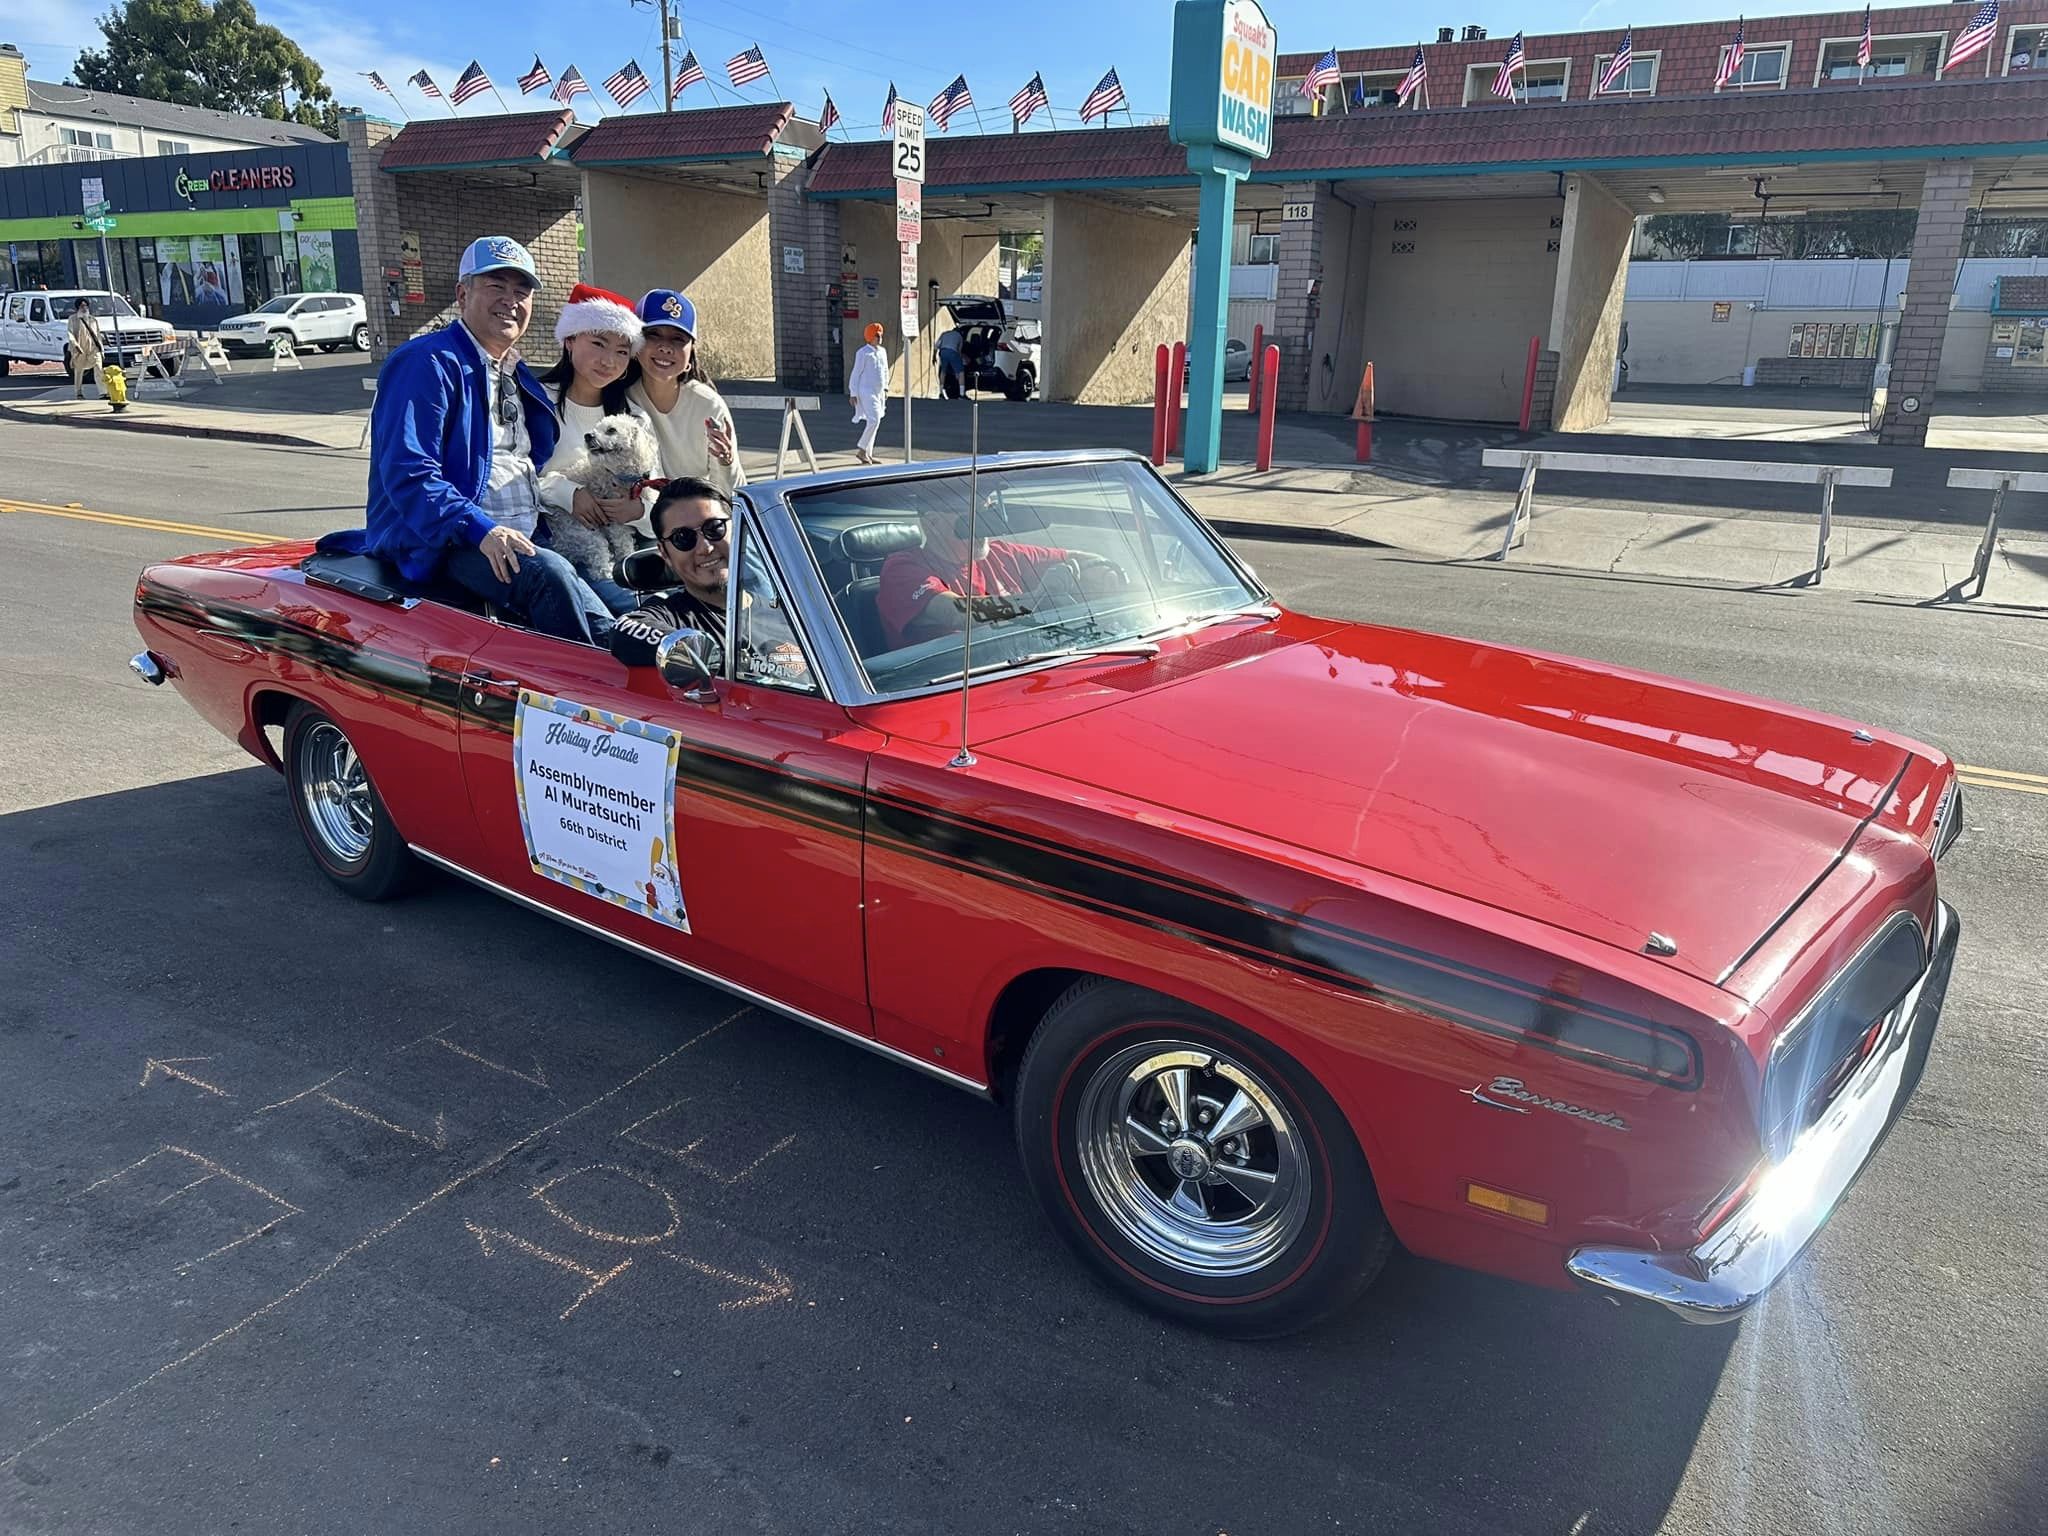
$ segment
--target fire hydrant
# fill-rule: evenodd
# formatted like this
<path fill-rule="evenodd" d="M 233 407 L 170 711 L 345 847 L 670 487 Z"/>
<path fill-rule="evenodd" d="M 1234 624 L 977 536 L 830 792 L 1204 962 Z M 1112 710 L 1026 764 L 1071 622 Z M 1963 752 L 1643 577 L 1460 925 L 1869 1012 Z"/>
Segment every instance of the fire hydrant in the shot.
<path fill-rule="evenodd" d="M 128 390 L 124 372 L 118 365 L 108 364 L 101 369 L 103 387 L 107 398 L 114 412 L 126 410 L 128 402 L 127 398 Z"/>

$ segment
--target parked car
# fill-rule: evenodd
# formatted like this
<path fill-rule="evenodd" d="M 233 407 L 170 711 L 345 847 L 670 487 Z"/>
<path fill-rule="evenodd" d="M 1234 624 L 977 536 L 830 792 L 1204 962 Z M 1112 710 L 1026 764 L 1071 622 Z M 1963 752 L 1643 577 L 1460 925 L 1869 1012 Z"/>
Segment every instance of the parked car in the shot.
<path fill-rule="evenodd" d="M 940 301 L 962 335 L 965 388 L 998 390 L 1013 400 L 1025 400 L 1035 392 L 1040 374 L 1038 322 L 1013 318 L 999 296 L 957 293 Z"/>
<path fill-rule="evenodd" d="M 1937 1024 L 1959 933 L 1936 866 L 1963 824 L 1955 767 L 1940 750 L 1844 719 L 1600 663 L 1288 611 L 1143 460 L 1091 452 L 834 472 L 747 486 L 730 529 L 729 629 L 713 665 L 705 635 L 674 631 L 649 670 L 489 615 L 457 588 L 411 586 L 384 562 L 293 543 L 190 556 L 143 571 L 135 599 L 141 677 L 172 682 L 204 717 L 280 773 L 316 868 L 356 897 L 391 898 L 424 863 L 1010 1109 L 1028 1182 L 1060 1235 L 1113 1288 L 1179 1319 L 1245 1336 L 1295 1329 L 1352 1303 L 1398 1241 L 1417 1254 L 1545 1286 L 1584 1283 L 1704 1322 L 1735 1316 L 1776 1281 L 1830 1216 L 1915 1088 Z M 915 633 L 877 607 L 892 560 L 919 569 L 926 535 L 1048 547 L 972 628 Z M 620 562 L 627 584 L 667 584 L 656 553 Z"/>
<path fill-rule="evenodd" d="M 1250 376 L 1250 350 L 1248 344 L 1237 338 L 1228 338 L 1225 344 L 1222 379 L 1225 383 L 1248 381 Z M 1184 381 L 1192 379 L 1192 358 L 1184 362 Z"/>
<path fill-rule="evenodd" d="M 125 298 L 106 290 L 16 290 L 0 301 L 0 376 L 15 362 L 27 364 L 60 362 L 68 376 L 72 357 L 66 329 L 78 299 L 87 299 L 99 323 L 107 359 L 129 370 L 139 367 L 145 348 L 164 347 L 162 359 L 167 372 L 176 374 L 181 359 L 172 348 L 176 333 L 167 324 L 138 315 Z"/>
<path fill-rule="evenodd" d="M 232 353 L 264 353 L 272 350 L 278 336 L 289 337 L 295 350 L 317 349 L 330 354 L 346 344 L 359 352 L 368 352 L 371 340 L 365 299 L 361 295 L 337 293 L 281 294 L 249 312 L 223 320 L 215 329 L 224 347 Z"/>

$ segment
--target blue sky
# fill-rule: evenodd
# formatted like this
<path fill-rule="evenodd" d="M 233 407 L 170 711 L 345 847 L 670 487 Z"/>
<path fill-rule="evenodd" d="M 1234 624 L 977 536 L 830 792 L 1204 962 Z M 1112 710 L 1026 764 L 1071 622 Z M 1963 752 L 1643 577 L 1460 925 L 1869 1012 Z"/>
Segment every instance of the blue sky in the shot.
<path fill-rule="evenodd" d="M 1115 65 L 1138 117 L 1166 114 L 1172 6 L 1169 0 L 1027 0 L 1008 6 L 961 6 L 954 0 L 876 0 L 829 7 L 814 0 L 689 0 L 680 10 L 688 39 L 718 87 L 694 86 L 679 102 L 686 107 L 789 98 L 806 117 L 816 117 L 827 88 L 855 136 L 872 135 L 891 79 L 905 96 L 924 103 L 964 70 L 987 129 L 1006 127 L 1008 98 L 1036 71 L 1041 71 L 1063 127 L 1106 68 Z M 482 0 L 356 0 L 346 9 L 294 0 L 256 0 L 260 18 L 285 30 L 318 61 L 341 99 L 396 116 L 356 72 L 378 69 L 413 117 L 448 114 L 401 83 L 422 66 L 446 89 L 475 55 L 515 109 L 520 105 L 514 81 L 538 53 L 556 74 L 575 63 L 593 87 L 631 57 L 658 81 L 660 52 L 657 12 L 622 0 L 580 0 L 554 5 Z M 1736 0 L 1724 10 L 1703 0 L 1438 0 L 1423 28 L 1426 41 L 1439 25 L 1478 23 L 1503 40 L 1519 28 L 1535 33 L 1709 19 L 1742 10 L 1752 16 L 1853 8 L 1803 0 Z M 1409 43 L 1417 25 L 1413 10 L 1397 20 L 1349 0 L 1268 0 L 1267 9 L 1288 52 Z M 109 0 L 7 0 L 0 39 L 21 45 L 36 78 L 62 79 L 77 51 L 100 41 L 95 20 Z M 738 94 L 724 86 L 723 61 L 753 42 L 762 45 L 780 92 L 761 82 Z M 465 105 L 464 116 L 501 110 L 487 94 Z M 658 93 L 649 93 L 634 109 L 659 108 Z M 589 121 L 596 109 L 583 98 L 578 113 Z"/>

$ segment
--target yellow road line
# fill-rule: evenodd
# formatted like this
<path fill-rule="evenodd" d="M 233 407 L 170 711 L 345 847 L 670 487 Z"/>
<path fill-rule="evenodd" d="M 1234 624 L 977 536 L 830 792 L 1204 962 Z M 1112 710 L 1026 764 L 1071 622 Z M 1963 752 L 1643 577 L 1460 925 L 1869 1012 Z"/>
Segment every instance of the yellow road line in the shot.
<path fill-rule="evenodd" d="M 2005 781 L 1997 779 L 1982 779 L 1960 774 L 1959 781 L 1970 787 L 2048 796 L 2048 785 L 2037 785 Z"/>
<path fill-rule="evenodd" d="M 256 545 L 289 542 L 281 537 L 245 530 L 232 530 L 165 520 L 94 511 L 80 507 L 62 507 L 0 498 L 0 513 L 17 512 L 87 521 L 108 525 L 179 534 L 232 543 Z"/>
<path fill-rule="evenodd" d="M 1957 772 L 1961 776 L 2013 781 L 2048 786 L 2048 775 L 2043 775 L 1964 764 L 1957 764 Z"/>

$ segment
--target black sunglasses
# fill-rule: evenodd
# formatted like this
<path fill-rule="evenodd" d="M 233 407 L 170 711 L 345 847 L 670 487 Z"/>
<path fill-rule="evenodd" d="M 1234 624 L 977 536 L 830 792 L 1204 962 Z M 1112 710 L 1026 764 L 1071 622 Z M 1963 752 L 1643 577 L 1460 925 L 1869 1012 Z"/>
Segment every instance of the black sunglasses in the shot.
<path fill-rule="evenodd" d="M 508 426 L 515 424 L 520 419 L 521 407 L 515 373 L 508 370 L 498 370 L 495 375 L 496 384 L 494 408 L 497 424 Z"/>
<path fill-rule="evenodd" d="M 724 517 L 710 517 L 699 526 L 674 528 L 664 535 L 662 541 L 679 552 L 688 553 L 696 548 L 700 533 L 708 543 L 719 543 L 725 541 L 731 520 Z"/>

